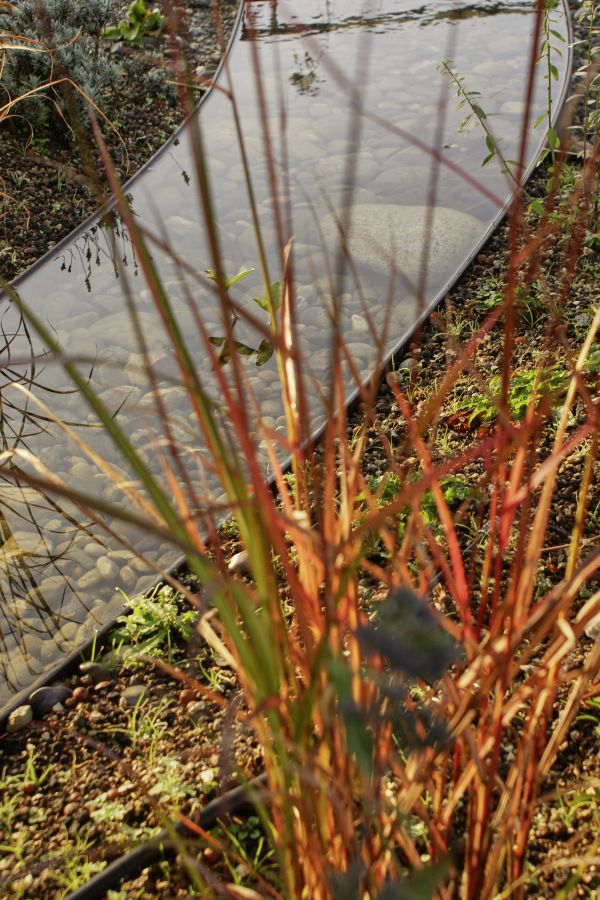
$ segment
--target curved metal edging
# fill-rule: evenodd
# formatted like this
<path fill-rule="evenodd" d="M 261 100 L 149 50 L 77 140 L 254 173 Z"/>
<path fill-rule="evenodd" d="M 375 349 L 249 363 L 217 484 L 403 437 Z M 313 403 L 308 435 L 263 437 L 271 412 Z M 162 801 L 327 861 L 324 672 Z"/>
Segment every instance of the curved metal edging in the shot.
<path fill-rule="evenodd" d="M 430 303 L 426 305 L 418 318 L 397 342 L 382 362 L 379 370 L 364 378 L 360 387 L 355 388 L 346 398 L 346 407 L 352 407 L 359 399 L 361 389 L 376 375 L 382 377 L 392 360 L 424 323 L 479 253 L 505 216 L 512 202 L 511 197 L 491 222 L 474 248 L 446 282 Z M 104 638 L 115 626 L 116 619 L 100 628 L 86 641 L 59 663 L 16 694 L 10 703 L 6 705 L 0 718 L 0 728 L 13 710 L 24 703 L 36 689 L 47 684 L 72 669 L 79 659 L 100 639 Z M 568 38 L 568 53 L 563 84 L 555 105 L 552 125 L 556 125 L 562 114 L 570 86 L 573 62 L 573 33 L 571 12 L 568 0 L 560 0 L 564 11 Z M 89 227 L 90 223 L 98 219 L 99 210 L 31 266 L 20 278 L 34 270 L 45 260 Z M 127 184 L 133 184 L 141 173 L 160 155 L 170 147 L 188 121 L 188 117 L 169 140 L 138 172 Z M 243 16 L 245 0 L 240 0 L 239 14 L 226 50 L 229 55 L 237 36 Z M 531 177 L 543 149 L 542 145 L 523 174 L 523 185 Z M 170 575 L 185 563 L 185 556 L 181 556 L 167 571 Z M 323 425 L 311 434 L 310 441 L 318 441 L 327 426 Z M 196 112 L 213 90 L 209 89 L 202 97 L 195 111 Z M 292 461 L 290 456 L 280 464 L 285 471 Z M 222 71 L 224 63 L 222 59 L 215 74 L 215 82 Z M 112 199 L 101 209 L 107 211 L 115 206 Z M 273 484 L 273 478 L 268 478 L 268 484 Z M 157 578 L 154 585 L 161 581 Z"/>
<path fill-rule="evenodd" d="M 195 833 L 182 822 L 177 822 L 172 827 L 163 829 L 155 837 L 116 859 L 89 881 L 68 896 L 65 900 L 101 900 L 109 890 L 117 887 L 128 878 L 134 877 L 142 869 L 155 863 L 165 854 L 176 852 L 178 838 L 184 840 Z M 253 797 L 260 788 L 266 785 L 266 778 L 263 773 L 248 783 L 237 787 L 217 797 L 205 806 L 198 815 L 192 817 L 192 821 L 203 829 L 211 827 L 219 820 L 243 808 L 253 806 Z"/>

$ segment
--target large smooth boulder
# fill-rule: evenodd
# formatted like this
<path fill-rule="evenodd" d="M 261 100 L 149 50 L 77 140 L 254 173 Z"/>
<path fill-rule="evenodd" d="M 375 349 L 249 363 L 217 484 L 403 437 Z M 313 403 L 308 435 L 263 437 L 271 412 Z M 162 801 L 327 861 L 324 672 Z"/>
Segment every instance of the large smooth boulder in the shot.
<path fill-rule="evenodd" d="M 393 265 L 399 274 L 414 282 L 418 279 L 424 247 L 427 241 L 429 250 L 428 267 L 428 282 L 440 284 L 450 276 L 476 244 L 482 233 L 482 223 L 471 215 L 445 207 L 436 207 L 432 223 L 428 223 L 428 210 L 426 206 L 379 204 L 357 204 L 350 209 L 340 210 L 336 215 L 327 215 L 322 222 L 322 230 L 325 242 L 330 252 L 339 244 L 340 236 L 338 221 L 343 223 L 347 247 L 355 262 L 388 275 Z"/>

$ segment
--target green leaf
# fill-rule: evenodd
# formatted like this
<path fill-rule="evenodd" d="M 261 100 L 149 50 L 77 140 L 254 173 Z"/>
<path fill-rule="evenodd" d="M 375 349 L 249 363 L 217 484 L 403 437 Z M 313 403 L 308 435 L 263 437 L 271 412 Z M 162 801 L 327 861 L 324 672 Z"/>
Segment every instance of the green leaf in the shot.
<path fill-rule="evenodd" d="M 554 150 L 558 149 L 560 145 L 560 140 L 556 132 L 553 128 L 549 128 L 547 137 L 547 141 L 550 148 Z"/>
<path fill-rule="evenodd" d="M 245 356 L 250 356 L 254 355 L 257 351 L 253 348 L 248 346 L 241 342 L 235 341 L 234 344 L 236 350 L 240 355 Z"/>
<path fill-rule="evenodd" d="M 127 28 L 125 30 L 124 36 L 127 41 L 133 42 L 137 41 L 140 35 L 140 30 L 141 26 L 140 23 L 135 23 L 125 27 Z"/>
<path fill-rule="evenodd" d="M 251 273 L 255 271 L 254 267 L 241 270 L 241 271 L 230 278 L 224 277 L 224 283 L 225 289 L 228 289 Z M 204 270 L 206 277 L 218 284 L 218 277 L 216 272 L 212 269 L 209 268 Z"/>
<path fill-rule="evenodd" d="M 226 280 L 226 286 L 228 289 L 246 277 L 250 274 L 255 271 L 255 268 L 247 268 L 242 270 L 231 278 Z"/>
<path fill-rule="evenodd" d="M 271 289 L 271 297 L 274 311 L 278 311 L 281 305 L 281 287 L 279 282 L 272 282 L 270 287 Z M 270 312 L 270 302 L 268 296 L 257 298 L 253 298 L 253 301 L 262 309 L 267 312 Z"/>
<path fill-rule="evenodd" d="M 265 296 L 260 298 L 253 298 L 253 302 L 257 304 L 260 308 L 266 312 L 270 311 L 269 310 L 269 301 Z"/>
<path fill-rule="evenodd" d="M 530 202 L 529 207 L 529 211 L 537 216 L 541 216 L 544 211 L 544 204 L 540 199 L 536 198 Z"/>
<path fill-rule="evenodd" d="M 274 352 L 274 347 L 268 340 L 262 340 L 257 352 L 256 366 L 259 367 L 265 365 L 271 358 Z"/>
<path fill-rule="evenodd" d="M 385 885 L 379 896 L 379 900 L 431 900 L 449 868 L 447 861 L 442 861 L 421 870 L 407 879 L 397 883 Z"/>
<path fill-rule="evenodd" d="M 487 119 L 487 115 L 485 112 L 478 104 L 472 103 L 472 107 L 473 111 L 477 117 L 481 120 Z"/>
<path fill-rule="evenodd" d="M 112 41 L 116 41 L 120 40 L 123 36 L 121 30 L 119 26 L 110 26 L 103 30 L 102 35 L 104 39 Z"/>

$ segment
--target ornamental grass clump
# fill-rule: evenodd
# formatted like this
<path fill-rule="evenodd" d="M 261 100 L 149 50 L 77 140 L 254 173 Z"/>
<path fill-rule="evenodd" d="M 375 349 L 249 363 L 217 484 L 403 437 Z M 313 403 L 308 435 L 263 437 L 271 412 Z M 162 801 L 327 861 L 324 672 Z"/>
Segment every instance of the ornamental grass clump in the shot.
<path fill-rule="evenodd" d="M 256 735 L 267 779 L 256 803 L 278 864 L 249 895 L 300 898 L 436 896 L 471 899 L 524 896 L 528 880 L 527 845 L 541 789 L 583 700 L 599 690 L 600 644 L 586 642 L 585 633 L 600 612 L 600 593 L 592 587 L 600 562 L 599 551 L 583 542 L 587 507 L 598 447 L 597 377 L 587 363 L 597 348 L 600 309 L 595 310 L 586 333 L 574 342 L 561 319 L 586 248 L 597 254 L 596 181 L 600 141 L 579 168 L 568 196 L 557 192 L 567 161 L 564 147 L 557 148 L 547 197 L 538 216 L 528 213 L 521 188 L 515 187 L 510 219 L 510 257 L 497 302 L 470 336 L 455 344 L 445 375 L 416 409 L 399 379 L 388 380 L 404 431 L 394 445 L 379 429 L 375 383 L 354 379 L 364 420 L 352 433 L 344 399 L 347 350 L 339 329 L 332 329 L 332 375 L 323 397 L 328 419 L 316 448 L 307 423 L 307 367 L 295 340 L 297 290 L 293 272 L 293 233 L 286 234 L 276 273 L 267 264 L 247 169 L 246 175 L 268 322 L 251 318 L 273 350 L 285 416 L 286 432 L 277 433 L 257 417 L 258 406 L 234 337 L 233 323 L 247 315 L 230 295 L 223 267 L 202 146 L 201 121 L 189 120 L 197 185 L 212 257 L 206 283 L 220 303 L 224 331 L 217 346 L 199 319 L 195 334 L 182 332 L 168 287 L 157 270 L 151 249 L 161 240 L 146 231 L 131 210 L 95 122 L 95 135 L 123 221 L 188 397 L 198 445 L 206 448 L 222 494 L 218 514 L 231 516 L 248 557 L 248 578 L 229 573 L 217 545 L 218 515 L 209 501 L 204 507 L 180 479 L 178 449 L 164 414 L 152 443 L 163 466 L 162 478 L 152 473 L 111 412 L 33 309 L 22 309 L 97 416 L 134 475 L 125 488 L 115 474 L 115 488 L 126 491 L 127 519 L 173 542 L 200 583 L 214 612 L 197 622 L 202 636 L 233 663 L 245 700 L 244 718 Z M 488 336 L 502 328 L 499 385 L 487 397 L 495 413 L 463 450 L 437 458 L 434 440 L 442 410 L 463 371 L 476 371 L 476 354 Z M 524 408 L 512 406 L 520 292 L 531 290 L 550 255 L 553 263 L 552 311 L 539 338 L 539 351 L 548 358 Z M 545 560 L 559 470 L 579 458 L 577 500 L 564 565 L 548 584 Z M 447 488 L 469 482 L 464 470 L 476 460 L 479 474 L 470 536 L 457 523 L 470 493 Z M 383 482 L 368 478 L 365 465 L 373 433 L 385 451 L 390 476 Z M 212 363 L 221 394 L 220 410 L 206 393 L 196 364 L 199 346 Z M 89 509 L 98 502 L 53 480 L 46 487 Z M 559 391 L 544 376 L 559 347 L 563 364 Z M 342 306 L 333 282 L 331 315 L 334 324 Z M 224 88 L 236 113 L 236 94 L 226 75 Z M 185 275 L 186 265 L 172 248 L 172 264 Z M 199 866 L 193 875 L 202 889 L 207 883 Z M 266 483 L 263 458 L 267 457 L 273 484 Z M 104 505 L 100 511 L 123 517 L 122 510 Z M 371 332 L 371 340 L 382 349 L 381 335 Z M 377 534 L 379 552 L 368 555 Z"/>

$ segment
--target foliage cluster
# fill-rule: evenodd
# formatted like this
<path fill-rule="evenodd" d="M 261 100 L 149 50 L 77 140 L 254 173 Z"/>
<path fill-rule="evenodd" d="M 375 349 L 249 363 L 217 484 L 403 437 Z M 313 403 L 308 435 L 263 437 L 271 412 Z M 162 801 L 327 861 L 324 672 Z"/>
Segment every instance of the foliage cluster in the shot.
<path fill-rule="evenodd" d="M 60 80 L 69 77 L 87 97 L 100 106 L 103 92 L 117 89 L 123 78 L 123 67 L 116 59 L 101 50 L 102 35 L 114 16 L 115 0 L 43 0 L 23 0 L 14 7 L 12 14 L 3 17 L 2 66 L 2 104 L 20 97 L 19 114 L 24 116 L 34 132 L 43 132 L 52 120 L 54 111 L 64 114 L 65 109 L 60 88 Z"/>
<path fill-rule="evenodd" d="M 165 19 L 158 7 L 147 9 L 145 0 L 133 0 L 127 8 L 125 16 L 116 25 L 112 25 L 102 31 L 102 35 L 105 39 L 116 41 L 123 40 L 134 45 L 139 45 L 145 37 L 158 37 L 164 28 Z"/>
<path fill-rule="evenodd" d="M 182 611 L 176 593 L 171 586 L 156 587 L 149 595 L 132 598 L 123 595 L 129 612 L 117 619 L 118 626 L 113 633 L 113 643 L 123 661 L 130 665 L 135 664 L 136 657 L 143 656 L 162 655 L 166 652 L 170 661 L 172 644 L 175 639 L 186 642 L 190 639 L 196 615 L 193 610 Z"/>

